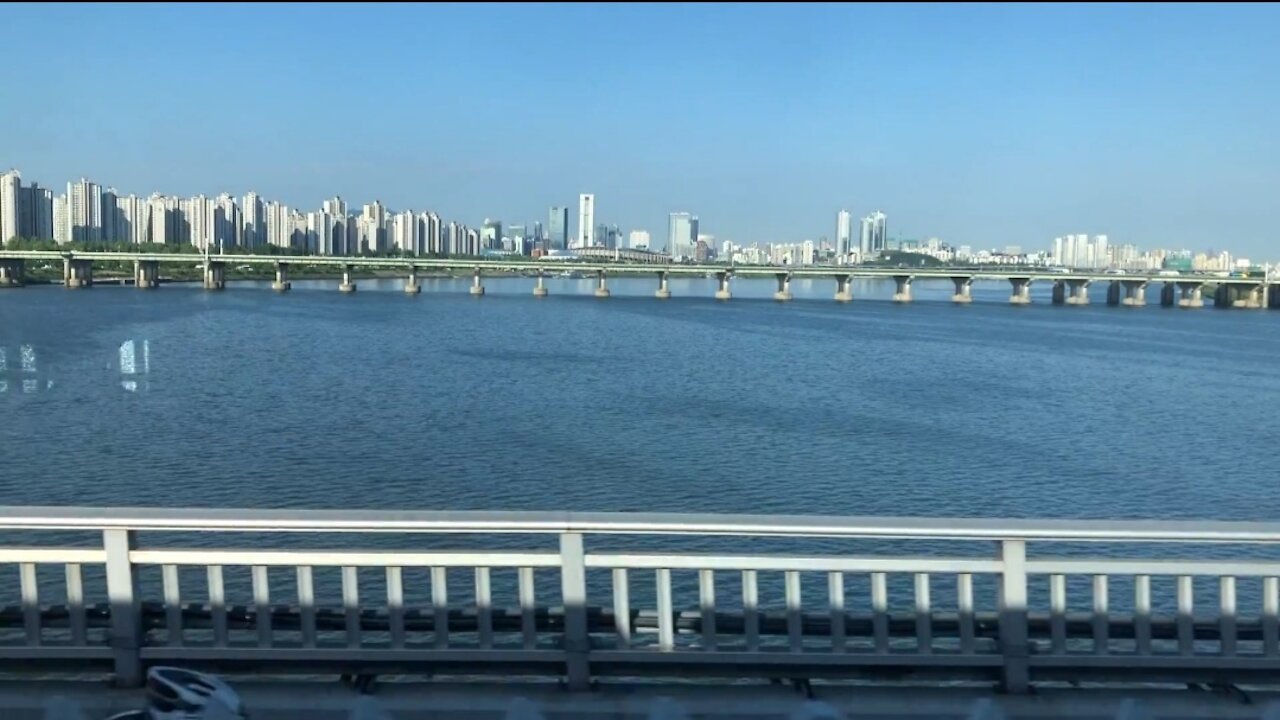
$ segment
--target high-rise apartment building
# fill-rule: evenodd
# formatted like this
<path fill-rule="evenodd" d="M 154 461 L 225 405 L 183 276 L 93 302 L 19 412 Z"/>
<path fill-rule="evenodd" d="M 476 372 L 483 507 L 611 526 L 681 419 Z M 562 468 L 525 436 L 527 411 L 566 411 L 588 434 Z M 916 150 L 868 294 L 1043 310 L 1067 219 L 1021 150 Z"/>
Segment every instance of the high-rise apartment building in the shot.
<path fill-rule="evenodd" d="M 636 250 L 648 250 L 650 246 L 650 234 L 644 230 L 633 230 L 629 232 L 628 243 L 628 248 Z"/>
<path fill-rule="evenodd" d="M 102 235 L 102 202 L 101 189 L 97 184 L 83 178 L 78 181 L 69 183 L 67 189 L 67 209 L 71 240 L 77 242 L 100 242 Z"/>
<path fill-rule="evenodd" d="M 250 248 L 258 248 L 267 244 L 266 235 L 266 211 L 264 203 L 256 192 L 249 191 L 242 199 L 240 209 L 242 220 L 242 236 L 245 247 Z"/>
<path fill-rule="evenodd" d="M 14 237 L 18 237 L 21 233 L 19 222 L 21 199 L 21 177 L 19 171 L 15 169 L 0 174 L 0 244 Z"/>

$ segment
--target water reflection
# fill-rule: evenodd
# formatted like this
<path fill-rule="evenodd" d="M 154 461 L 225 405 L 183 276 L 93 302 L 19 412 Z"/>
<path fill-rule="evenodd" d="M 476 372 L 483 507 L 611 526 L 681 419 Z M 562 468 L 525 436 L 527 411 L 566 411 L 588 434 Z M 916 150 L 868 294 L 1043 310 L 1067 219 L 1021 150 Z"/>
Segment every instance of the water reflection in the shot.
<path fill-rule="evenodd" d="M 45 377 L 40 377 L 39 357 L 35 345 L 23 344 L 16 348 L 16 363 L 9 362 L 15 355 L 12 347 L 0 346 L 0 394 L 10 393 L 11 388 L 14 393 L 29 394 L 52 390 L 55 384 L 46 367 Z M 150 372 L 150 344 L 148 339 L 127 339 L 118 347 L 118 365 L 121 387 L 128 392 L 135 392 L 149 390 L 147 378 Z"/>
<path fill-rule="evenodd" d="M 140 388 L 144 390 L 149 388 L 146 377 L 149 373 L 149 340 L 143 339 L 140 344 L 129 338 L 119 346 L 119 367 L 121 375 L 126 377 L 121 380 L 121 386 L 128 392 L 137 392 Z M 141 383 L 134 376 L 142 375 Z"/>

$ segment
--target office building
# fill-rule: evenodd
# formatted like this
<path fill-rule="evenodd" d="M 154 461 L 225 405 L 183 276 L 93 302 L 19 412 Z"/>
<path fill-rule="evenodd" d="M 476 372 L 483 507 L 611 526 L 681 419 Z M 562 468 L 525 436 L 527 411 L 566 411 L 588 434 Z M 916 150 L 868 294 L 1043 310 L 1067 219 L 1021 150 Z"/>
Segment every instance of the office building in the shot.
<path fill-rule="evenodd" d="M 669 214 L 669 228 L 667 244 L 667 251 L 671 256 L 673 260 L 691 260 L 694 256 L 698 234 L 698 218 L 686 212 Z"/>
<path fill-rule="evenodd" d="M 851 214 L 846 210 L 840 210 L 837 215 L 837 224 L 835 238 L 836 246 L 835 250 L 837 255 L 842 257 L 850 254 L 854 249 L 852 246 L 852 237 Z"/>
<path fill-rule="evenodd" d="M 482 224 L 480 235 L 480 241 L 484 250 L 502 249 L 502 224 L 500 220 L 493 220 L 486 218 Z"/>
<path fill-rule="evenodd" d="M 628 244 L 628 248 L 635 250 L 648 250 L 650 246 L 650 234 L 644 230 L 633 230 L 629 232 Z"/>
<path fill-rule="evenodd" d="M 550 249 L 563 250 L 569 249 L 569 230 L 568 211 L 567 207 L 554 206 L 550 208 L 548 222 L 548 238 Z"/>
<path fill-rule="evenodd" d="M 579 221 L 575 247 L 580 248 L 587 248 L 595 246 L 595 207 L 593 194 L 581 194 L 579 201 Z"/>

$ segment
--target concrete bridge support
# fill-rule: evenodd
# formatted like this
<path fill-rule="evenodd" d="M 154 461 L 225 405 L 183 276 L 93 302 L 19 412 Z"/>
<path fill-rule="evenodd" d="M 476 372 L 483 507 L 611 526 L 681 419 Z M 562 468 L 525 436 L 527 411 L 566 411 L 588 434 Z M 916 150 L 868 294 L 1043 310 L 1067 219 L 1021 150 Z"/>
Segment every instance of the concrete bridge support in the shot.
<path fill-rule="evenodd" d="M 1031 304 L 1031 296 L 1030 291 L 1032 280 L 1029 278 L 1009 278 L 1012 288 L 1010 299 L 1010 303 L 1016 305 L 1027 305 Z"/>
<path fill-rule="evenodd" d="M 417 295 L 422 291 L 418 280 L 417 267 L 410 265 L 404 288 L 404 293 L 408 295 Z"/>
<path fill-rule="evenodd" d="M 353 281 L 351 274 L 352 268 L 350 265 L 342 265 L 342 281 L 339 287 L 339 291 L 345 294 L 353 293 L 357 290 L 357 286 Z"/>
<path fill-rule="evenodd" d="M 159 264 L 157 261 L 135 260 L 134 275 L 135 287 L 141 289 L 154 289 L 158 287 L 159 271 Z"/>
<path fill-rule="evenodd" d="M 972 303 L 971 289 L 973 282 L 973 278 L 966 276 L 964 277 L 953 277 L 952 280 L 955 286 L 955 292 L 952 298 L 953 303 L 962 304 L 968 304 Z"/>
<path fill-rule="evenodd" d="M 912 301 L 911 284 L 914 277 L 905 275 L 900 275 L 893 278 L 896 284 L 896 288 L 892 300 L 897 303 L 909 303 Z"/>
<path fill-rule="evenodd" d="M 1067 291 L 1066 304 L 1080 306 L 1089 304 L 1088 289 L 1090 285 L 1090 281 L 1086 279 L 1066 280 Z"/>
<path fill-rule="evenodd" d="M 774 294 L 774 300 L 782 302 L 791 301 L 792 295 L 790 289 L 791 277 L 791 273 L 778 273 L 776 277 L 778 285 L 778 289 Z"/>
<path fill-rule="evenodd" d="M 854 299 L 851 288 L 852 284 L 852 275 L 836 275 L 837 285 L 837 289 L 835 295 L 835 301 L 845 303 L 850 302 Z"/>
<path fill-rule="evenodd" d="M 93 284 L 92 261 L 71 259 L 64 259 L 64 287 L 71 289 L 90 288 Z"/>
<path fill-rule="evenodd" d="M 221 262 L 210 261 L 205 264 L 203 272 L 203 287 L 207 290 L 221 290 L 225 289 L 225 263 Z"/>
<path fill-rule="evenodd" d="M 1148 283 L 1144 281 L 1121 281 L 1120 283 L 1122 296 L 1120 300 L 1120 304 L 1130 307 L 1140 307 L 1145 306 L 1145 291 Z"/>
<path fill-rule="evenodd" d="M 291 288 L 291 283 L 288 278 L 288 267 L 287 263 L 276 262 L 275 265 L 275 277 L 272 285 L 272 289 L 277 292 L 288 292 Z"/>
<path fill-rule="evenodd" d="M 1225 308 L 1234 308 L 1257 309 L 1266 307 L 1265 285 L 1261 283 L 1256 284 L 1234 283 L 1225 282 L 1218 285 L 1214 299 L 1216 307 Z"/>
<path fill-rule="evenodd" d="M 671 299 L 671 291 L 669 290 L 668 277 L 668 273 L 664 272 L 658 272 L 659 285 L 654 297 L 661 299 Z"/>
<path fill-rule="evenodd" d="M 540 298 L 548 296 L 548 290 L 545 286 L 543 273 L 539 272 L 536 278 L 536 284 L 533 290 L 533 296 Z"/>
<path fill-rule="evenodd" d="M 24 260 L 0 260 L 0 287 L 21 287 L 24 283 Z"/>
<path fill-rule="evenodd" d="M 473 296 L 483 296 L 485 292 L 485 289 L 482 283 L 481 271 L 479 267 L 475 267 L 473 273 L 473 284 L 468 292 Z"/>
<path fill-rule="evenodd" d="M 1204 304 L 1202 296 L 1202 292 L 1203 284 L 1198 282 L 1190 283 L 1177 283 L 1180 295 L 1177 303 L 1179 307 L 1186 308 L 1202 308 Z"/>
<path fill-rule="evenodd" d="M 597 286 L 594 291 L 594 296 L 597 298 L 606 298 L 610 297 L 610 292 L 607 286 L 606 275 L 605 270 L 599 270 L 597 277 Z"/>
<path fill-rule="evenodd" d="M 718 288 L 715 294 L 715 299 L 728 301 L 731 297 L 730 286 L 730 274 L 726 272 L 717 273 L 718 284 Z"/>

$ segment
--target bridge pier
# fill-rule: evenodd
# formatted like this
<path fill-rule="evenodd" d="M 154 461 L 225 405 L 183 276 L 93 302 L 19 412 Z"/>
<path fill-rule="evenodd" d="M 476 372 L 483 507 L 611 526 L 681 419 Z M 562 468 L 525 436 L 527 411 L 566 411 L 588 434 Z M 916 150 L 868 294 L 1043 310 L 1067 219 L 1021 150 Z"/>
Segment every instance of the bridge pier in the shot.
<path fill-rule="evenodd" d="M 1065 303 L 1071 305 L 1081 306 L 1089 304 L 1088 289 L 1091 283 L 1089 279 L 1070 279 L 1065 281 L 1068 291 Z"/>
<path fill-rule="evenodd" d="M 134 266 L 134 275 L 135 287 L 141 289 L 154 289 L 158 287 L 159 265 L 158 261 L 135 260 Z"/>
<path fill-rule="evenodd" d="M 774 300 L 781 302 L 791 301 L 792 295 L 790 289 L 791 277 L 791 273 L 778 273 L 776 276 L 778 285 L 778 289 L 774 294 Z"/>
<path fill-rule="evenodd" d="M 1030 277 L 1023 277 L 1019 278 L 1009 278 L 1012 288 L 1010 299 L 1010 303 L 1016 305 L 1027 305 L 1031 304 L 1031 298 L 1030 289 L 1032 281 Z"/>
<path fill-rule="evenodd" d="M 952 298 L 953 303 L 962 304 L 972 304 L 971 287 L 973 283 L 973 278 L 968 276 L 951 278 L 955 287 L 955 292 Z"/>
<path fill-rule="evenodd" d="M 484 286 L 482 285 L 481 272 L 479 267 L 475 267 L 473 271 L 473 284 L 468 292 L 474 296 L 483 296 L 485 292 Z"/>
<path fill-rule="evenodd" d="M 351 275 L 352 265 L 343 265 L 342 276 L 342 280 L 338 290 L 345 294 L 353 293 L 357 290 L 357 286 L 353 281 Z"/>
<path fill-rule="evenodd" d="M 594 296 L 597 298 L 607 298 L 610 296 L 610 292 L 607 286 L 605 270 L 599 270 L 597 277 L 597 286 L 594 291 Z"/>
<path fill-rule="evenodd" d="M 730 285 L 730 274 L 726 272 L 717 273 L 718 284 L 718 288 L 715 294 L 715 299 L 727 301 L 731 298 Z"/>
<path fill-rule="evenodd" d="M 21 287 L 24 283 L 24 260 L 0 260 L 0 287 Z"/>
<path fill-rule="evenodd" d="M 654 297 L 661 299 L 670 299 L 671 295 L 668 282 L 668 272 L 658 272 L 659 285 Z"/>
<path fill-rule="evenodd" d="M 1147 285 L 1147 281 L 1121 281 L 1120 284 L 1123 292 L 1123 296 L 1120 302 L 1122 305 L 1130 307 L 1140 307 L 1145 306 L 1145 292 Z"/>
<path fill-rule="evenodd" d="M 93 285 L 92 260 L 80 260 L 68 258 L 64 260 L 64 287 L 71 289 L 89 288 Z"/>
<path fill-rule="evenodd" d="M 272 284 L 272 289 L 277 292 L 288 292 L 291 288 L 291 283 L 288 279 L 288 263 L 278 262 L 275 265 L 275 278 Z"/>
<path fill-rule="evenodd" d="M 221 290 L 225 289 L 225 263 L 216 261 L 206 261 L 203 272 L 203 287 L 207 290 Z"/>
<path fill-rule="evenodd" d="M 852 282 L 852 275 L 836 275 L 837 287 L 834 299 L 838 302 L 846 303 L 853 301 L 853 296 L 851 288 Z"/>
<path fill-rule="evenodd" d="M 540 271 L 536 278 L 536 284 L 532 294 L 536 297 L 545 297 L 548 295 L 548 291 L 544 284 L 544 276 Z"/>
<path fill-rule="evenodd" d="M 911 285 L 914 277 L 907 275 L 900 275 L 893 278 L 896 284 L 896 288 L 892 300 L 896 303 L 910 303 L 912 300 Z"/>
<path fill-rule="evenodd" d="M 416 266 L 410 265 L 404 288 L 404 293 L 410 295 L 416 295 L 420 293 L 421 289 L 418 277 Z"/>
<path fill-rule="evenodd" d="M 1198 282 L 1181 282 L 1177 284 L 1180 292 L 1180 296 L 1177 303 L 1179 307 L 1186 308 L 1202 308 L 1204 304 L 1202 296 L 1202 288 L 1203 284 Z"/>

